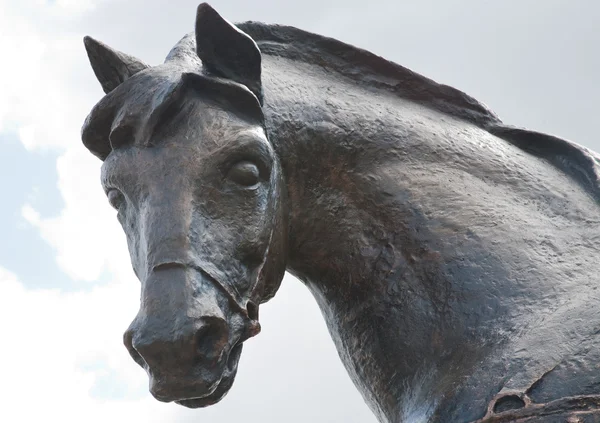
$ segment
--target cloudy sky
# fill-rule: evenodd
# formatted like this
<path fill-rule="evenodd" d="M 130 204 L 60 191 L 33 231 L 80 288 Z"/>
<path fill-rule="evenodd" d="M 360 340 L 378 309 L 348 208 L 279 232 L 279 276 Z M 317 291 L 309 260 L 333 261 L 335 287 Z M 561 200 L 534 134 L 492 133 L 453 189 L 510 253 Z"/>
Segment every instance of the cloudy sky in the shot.
<path fill-rule="evenodd" d="M 247 343 L 232 392 L 218 405 L 201 411 L 156 402 L 147 391 L 147 375 L 131 360 L 121 342 L 122 334 L 137 311 L 139 285 L 131 270 L 124 237 L 99 185 L 99 162 L 82 147 L 79 132 L 83 119 L 103 94 L 87 62 L 81 38 L 88 34 L 151 64 L 159 64 L 178 39 L 193 28 L 197 0 L 0 0 L 0 167 L 2 189 L 0 215 L 0 323 L 3 333 L 0 354 L 0 422 L 35 422 L 58 416 L 64 422 L 176 422 L 326 422 L 371 423 L 375 420 L 345 373 L 317 308 L 306 288 L 288 275 L 277 297 L 261 309 L 262 334 Z M 596 0 L 424 0 L 416 1 L 214 0 L 211 4 L 230 21 L 254 20 L 288 24 L 334 37 L 380 54 L 427 76 L 463 90 L 489 105 L 506 122 L 562 136 L 599 151 L 597 124 L 599 85 L 600 6 Z"/>

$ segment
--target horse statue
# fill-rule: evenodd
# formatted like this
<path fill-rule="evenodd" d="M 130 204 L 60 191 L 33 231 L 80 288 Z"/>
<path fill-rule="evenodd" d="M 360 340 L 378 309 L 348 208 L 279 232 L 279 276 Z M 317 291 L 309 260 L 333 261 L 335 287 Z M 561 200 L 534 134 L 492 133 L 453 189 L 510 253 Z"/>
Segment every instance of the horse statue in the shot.
<path fill-rule="evenodd" d="M 505 125 L 493 112 L 467 95 L 358 48 L 291 27 L 250 22 L 232 25 L 205 2 L 197 8 L 195 32 L 184 37 L 169 53 L 164 63 L 153 67 L 86 36 L 84 42 L 94 71 L 106 94 L 88 115 L 81 132 L 84 145 L 102 161 L 102 185 L 126 234 L 132 265 L 141 283 L 140 310 L 123 337 L 133 359 L 148 372 L 150 393 L 158 400 L 195 408 L 220 402 L 233 384 L 243 343 L 260 332 L 258 307 L 275 295 L 286 270 L 303 282 L 315 297 L 348 374 L 380 422 L 600 422 L 600 154 L 557 137 Z"/>

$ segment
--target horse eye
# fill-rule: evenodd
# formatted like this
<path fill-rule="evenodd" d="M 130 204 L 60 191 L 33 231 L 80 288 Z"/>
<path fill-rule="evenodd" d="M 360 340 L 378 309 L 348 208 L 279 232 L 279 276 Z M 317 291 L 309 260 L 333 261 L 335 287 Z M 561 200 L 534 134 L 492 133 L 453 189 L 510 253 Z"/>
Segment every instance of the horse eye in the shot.
<path fill-rule="evenodd" d="M 229 171 L 227 175 L 228 178 L 241 185 L 249 187 L 255 185 L 259 182 L 260 173 L 258 167 L 254 164 L 250 162 L 246 161 L 242 161 L 235 164 Z"/>
<path fill-rule="evenodd" d="M 110 205 L 114 208 L 118 210 L 124 201 L 124 196 L 119 190 L 115 189 L 110 189 L 107 193 L 108 200 Z"/>

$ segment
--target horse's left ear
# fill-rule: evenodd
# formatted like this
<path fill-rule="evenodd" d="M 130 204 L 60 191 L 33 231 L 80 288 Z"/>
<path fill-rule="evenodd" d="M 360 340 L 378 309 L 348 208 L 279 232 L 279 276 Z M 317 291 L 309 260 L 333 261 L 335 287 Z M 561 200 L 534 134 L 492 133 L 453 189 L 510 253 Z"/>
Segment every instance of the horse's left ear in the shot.
<path fill-rule="evenodd" d="M 195 31 L 197 53 L 206 69 L 215 75 L 229 79 L 244 85 L 255 94 L 262 106 L 261 61 L 261 53 L 253 39 L 223 18 L 207 3 L 203 3 L 198 6 Z"/>

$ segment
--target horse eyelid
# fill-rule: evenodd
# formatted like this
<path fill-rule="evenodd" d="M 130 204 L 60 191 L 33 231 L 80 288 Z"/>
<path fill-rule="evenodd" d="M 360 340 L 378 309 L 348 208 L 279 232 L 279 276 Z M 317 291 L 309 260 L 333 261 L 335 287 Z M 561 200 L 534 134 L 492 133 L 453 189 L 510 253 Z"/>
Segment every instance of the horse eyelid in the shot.
<path fill-rule="evenodd" d="M 122 205 L 125 200 L 125 196 L 122 191 L 119 190 L 115 188 L 107 188 L 106 193 L 107 198 L 111 206 L 116 209 L 119 210 L 121 205 Z M 111 196 L 111 193 L 115 194 Z"/>
<path fill-rule="evenodd" d="M 240 162 L 246 161 L 256 165 L 259 170 L 261 177 L 269 178 L 273 166 L 271 158 L 261 151 L 257 151 L 256 149 L 244 148 L 237 151 L 224 161 L 220 167 L 225 176 L 231 168 Z"/>

